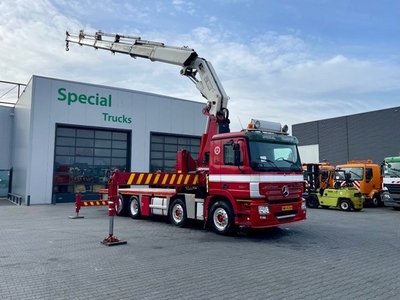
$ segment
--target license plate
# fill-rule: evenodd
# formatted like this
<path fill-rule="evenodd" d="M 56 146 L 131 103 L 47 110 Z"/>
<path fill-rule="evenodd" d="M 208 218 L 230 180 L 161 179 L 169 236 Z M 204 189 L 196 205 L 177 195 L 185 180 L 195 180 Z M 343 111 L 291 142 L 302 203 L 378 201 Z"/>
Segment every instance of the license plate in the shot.
<path fill-rule="evenodd" d="M 282 211 L 288 211 L 293 210 L 293 206 L 291 205 L 287 205 L 289 206 L 282 206 Z"/>

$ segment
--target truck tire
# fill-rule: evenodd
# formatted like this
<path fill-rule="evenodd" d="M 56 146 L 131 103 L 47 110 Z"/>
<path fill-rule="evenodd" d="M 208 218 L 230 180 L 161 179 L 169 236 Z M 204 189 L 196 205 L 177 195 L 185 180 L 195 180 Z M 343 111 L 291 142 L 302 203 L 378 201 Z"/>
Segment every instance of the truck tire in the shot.
<path fill-rule="evenodd" d="M 187 217 L 186 206 L 184 202 L 180 199 L 178 198 L 173 201 L 170 207 L 169 215 L 170 221 L 174 226 L 179 227 L 183 227 L 186 225 Z"/>
<path fill-rule="evenodd" d="M 217 234 L 222 235 L 232 235 L 235 231 L 234 215 L 231 206 L 225 201 L 218 201 L 213 204 L 210 210 L 208 220 L 211 226 L 213 231 Z"/>
<path fill-rule="evenodd" d="M 351 203 L 350 201 L 346 199 L 341 199 L 343 200 L 340 200 L 339 208 L 344 211 L 350 211 L 352 207 Z"/>
<path fill-rule="evenodd" d="M 373 207 L 382 207 L 383 205 L 383 204 L 379 196 L 380 195 L 377 195 L 375 194 L 372 199 L 371 202 Z"/>
<path fill-rule="evenodd" d="M 129 202 L 129 216 L 133 219 L 138 219 L 140 216 L 140 202 L 137 196 L 131 196 Z"/>
<path fill-rule="evenodd" d="M 116 202 L 115 204 L 114 202 L 114 210 L 116 215 L 119 216 L 126 216 L 127 214 L 128 206 L 128 202 L 122 195 L 118 195 Z"/>
<path fill-rule="evenodd" d="M 319 202 L 318 198 L 315 194 L 311 194 L 307 197 L 306 202 L 306 206 L 310 208 L 318 208 L 319 206 Z"/>

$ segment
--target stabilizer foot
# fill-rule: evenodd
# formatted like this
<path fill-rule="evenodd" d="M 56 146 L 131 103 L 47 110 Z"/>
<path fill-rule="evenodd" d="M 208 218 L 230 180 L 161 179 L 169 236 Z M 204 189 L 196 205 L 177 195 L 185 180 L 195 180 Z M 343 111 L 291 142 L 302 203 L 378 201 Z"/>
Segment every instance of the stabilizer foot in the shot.
<path fill-rule="evenodd" d="M 107 246 L 113 246 L 118 245 L 127 244 L 127 241 L 123 241 L 118 239 L 118 238 L 114 236 L 110 236 L 101 241 L 101 243 Z"/>

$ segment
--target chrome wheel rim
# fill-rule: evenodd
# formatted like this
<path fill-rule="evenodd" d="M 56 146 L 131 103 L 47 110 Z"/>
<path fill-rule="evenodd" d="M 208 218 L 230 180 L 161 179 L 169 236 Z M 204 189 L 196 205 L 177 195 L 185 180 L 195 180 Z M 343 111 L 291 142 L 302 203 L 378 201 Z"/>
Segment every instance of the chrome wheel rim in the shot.
<path fill-rule="evenodd" d="M 117 201 L 115 203 L 115 209 L 117 213 L 120 213 L 122 209 L 122 207 L 123 201 L 121 197 L 118 197 Z"/>
<path fill-rule="evenodd" d="M 175 223 L 179 224 L 183 219 L 183 209 L 182 205 L 178 204 L 176 204 L 173 206 L 172 213 L 172 217 Z"/>
<path fill-rule="evenodd" d="M 138 203 L 139 202 L 135 199 L 131 201 L 130 208 L 131 214 L 134 216 L 138 214 L 139 207 Z"/>
<path fill-rule="evenodd" d="M 213 214 L 213 221 L 215 226 L 217 230 L 222 231 L 224 231 L 227 227 L 229 220 L 227 212 L 223 209 L 221 208 L 219 208 L 215 210 Z"/>

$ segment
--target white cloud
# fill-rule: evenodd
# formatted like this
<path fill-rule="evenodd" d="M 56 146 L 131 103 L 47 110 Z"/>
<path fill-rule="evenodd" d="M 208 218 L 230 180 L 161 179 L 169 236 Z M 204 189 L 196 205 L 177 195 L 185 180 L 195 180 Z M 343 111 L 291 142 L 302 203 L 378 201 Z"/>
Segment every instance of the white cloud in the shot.
<path fill-rule="evenodd" d="M 223 84 L 227 94 L 231 97 L 229 106 L 233 129 L 240 129 L 239 117 L 244 127 L 253 118 L 263 118 L 292 124 L 400 105 L 393 100 L 400 95 L 400 67 L 378 61 L 351 58 L 339 53 L 328 57 L 313 52 L 313 46 L 306 41 L 293 29 L 294 34 L 280 34 L 276 32 L 266 32 L 250 40 L 243 36 L 237 36 L 219 24 L 218 28 L 199 26 L 182 34 L 169 29 L 161 31 L 148 26 L 146 30 L 126 25 L 119 25 L 124 34 L 139 35 L 144 39 L 156 40 L 173 46 L 188 46 L 195 49 L 201 56 L 211 61 Z M 1 80 L 27 83 L 32 74 L 58 78 L 133 89 L 198 101 L 204 101 L 193 84 L 188 80 L 179 75 L 180 67 L 117 55 L 71 44 L 69 53 L 64 51 L 66 30 L 76 34 L 83 28 L 88 32 L 95 32 L 87 18 L 79 15 L 97 13 L 105 18 L 111 11 L 117 10 L 113 1 L 108 1 L 103 5 L 93 1 L 56 1 L 57 5 L 70 8 L 67 13 L 45 0 L 30 1 L 16 0 L 0 1 L 0 56 L 8 58 L 0 60 Z M 145 19 L 150 9 L 130 4 L 124 4 L 127 12 Z M 188 1 L 171 1 L 176 7 L 192 7 Z M 376 94 L 380 94 L 379 102 L 372 99 Z M 161 2 L 156 6 L 165 12 Z M 4 93 L 0 85 L 0 96 Z"/>
<path fill-rule="evenodd" d="M 193 3 L 189 1 L 177 0 L 173 0 L 171 3 L 172 5 L 177 11 L 189 13 L 187 14 L 192 15 L 196 12 L 195 11 L 193 7 Z"/>

